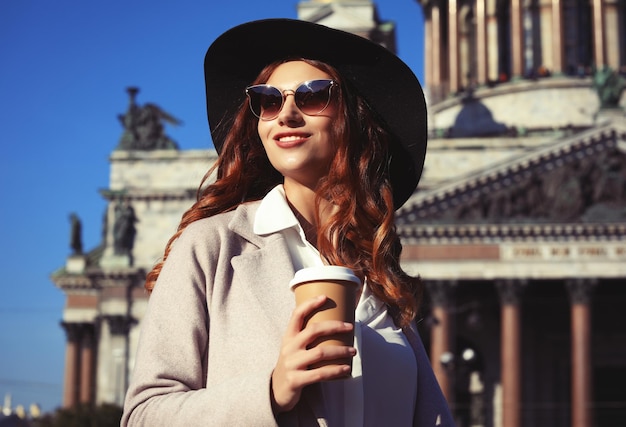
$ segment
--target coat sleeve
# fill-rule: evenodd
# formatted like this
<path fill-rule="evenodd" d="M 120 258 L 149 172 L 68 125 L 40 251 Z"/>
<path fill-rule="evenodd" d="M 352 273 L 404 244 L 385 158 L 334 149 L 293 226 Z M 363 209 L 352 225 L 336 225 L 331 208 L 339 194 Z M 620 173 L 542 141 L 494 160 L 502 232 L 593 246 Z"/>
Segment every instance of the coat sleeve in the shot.
<path fill-rule="evenodd" d="M 152 427 L 244 425 L 249 426 L 273 426 L 277 425 L 271 409 L 270 396 L 271 371 L 260 369 L 253 373 L 243 373 L 217 385 L 207 385 L 208 354 L 210 350 L 209 333 L 211 322 L 209 311 L 211 293 L 219 263 L 231 262 L 220 248 L 220 241 L 228 237 L 219 231 L 198 231 L 201 224 L 194 223 L 189 226 L 176 242 L 172 249 L 151 295 L 147 312 L 142 321 L 140 338 L 131 382 L 126 396 L 121 427 L 148 426 Z"/>

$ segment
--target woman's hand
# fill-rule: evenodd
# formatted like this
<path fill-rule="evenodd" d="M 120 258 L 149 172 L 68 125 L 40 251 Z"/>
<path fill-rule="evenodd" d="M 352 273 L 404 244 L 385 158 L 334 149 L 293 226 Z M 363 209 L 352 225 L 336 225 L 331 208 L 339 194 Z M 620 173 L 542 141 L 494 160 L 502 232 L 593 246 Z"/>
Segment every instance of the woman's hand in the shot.
<path fill-rule="evenodd" d="M 307 324 L 304 328 L 305 319 L 325 303 L 327 297 L 321 296 L 300 304 L 293 312 L 282 341 L 279 357 L 271 377 L 272 406 L 275 414 L 291 410 L 298 403 L 303 388 L 312 383 L 344 377 L 351 370 L 349 365 L 335 365 L 325 366 L 308 370 L 309 365 L 325 360 L 351 357 L 356 354 L 356 348 L 344 346 L 320 346 L 310 349 L 306 348 L 319 337 L 339 333 L 350 332 L 353 328 L 353 324 L 337 321 L 325 321 Z"/>

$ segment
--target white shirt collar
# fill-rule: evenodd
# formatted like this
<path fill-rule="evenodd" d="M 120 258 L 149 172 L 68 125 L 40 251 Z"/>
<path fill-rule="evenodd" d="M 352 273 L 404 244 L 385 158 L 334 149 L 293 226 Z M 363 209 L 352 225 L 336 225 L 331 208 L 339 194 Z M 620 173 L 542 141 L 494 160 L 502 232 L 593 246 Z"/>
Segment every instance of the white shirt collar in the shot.
<path fill-rule="evenodd" d="M 305 241 L 301 227 L 297 219 L 288 204 L 283 185 L 279 184 L 270 191 L 262 200 L 255 217 L 253 228 L 256 235 L 265 235 L 293 228 L 297 231 L 301 238 L 301 243 L 303 246 Z M 379 315 L 381 311 L 385 310 L 385 305 L 373 295 L 367 286 L 364 286 L 356 312 L 356 320 L 365 323 Z M 320 255 L 315 250 L 316 258 Z"/>
<path fill-rule="evenodd" d="M 275 187 L 263 198 L 255 216 L 253 231 L 258 235 L 265 235 L 273 233 L 293 227 L 300 228 L 300 224 L 288 204 L 284 190 L 283 185 L 280 184 Z"/>

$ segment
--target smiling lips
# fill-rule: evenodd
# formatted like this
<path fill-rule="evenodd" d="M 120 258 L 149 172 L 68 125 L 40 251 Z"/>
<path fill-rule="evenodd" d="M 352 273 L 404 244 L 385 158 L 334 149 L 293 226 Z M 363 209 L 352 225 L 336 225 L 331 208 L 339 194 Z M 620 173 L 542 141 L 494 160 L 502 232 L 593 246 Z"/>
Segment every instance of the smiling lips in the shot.
<path fill-rule="evenodd" d="M 311 135 L 307 133 L 291 133 L 287 134 L 283 133 L 284 134 L 279 134 L 274 137 L 274 139 L 279 147 L 286 148 L 292 147 L 300 144 L 307 140 Z"/>

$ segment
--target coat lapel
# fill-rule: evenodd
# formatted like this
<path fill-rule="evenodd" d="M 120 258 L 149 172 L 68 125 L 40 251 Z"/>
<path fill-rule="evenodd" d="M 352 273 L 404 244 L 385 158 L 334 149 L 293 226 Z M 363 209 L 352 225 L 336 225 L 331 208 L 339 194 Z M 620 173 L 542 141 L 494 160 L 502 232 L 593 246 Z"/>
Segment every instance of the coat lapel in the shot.
<path fill-rule="evenodd" d="M 269 321 L 279 335 L 279 341 L 288 322 L 295 305 L 295 299 L 289 287 L 289 283 L 295 272 L 287 244 L 282 234 L 277 233 L 266 236 L 259 236 L 253 232 L 252 227 L 258 203 L 241 204 L 228 226 L 231 230 L 256 247 L 258 249 L 245 251 L 240 255 L 233 257 L 231 261 L 235 273 L 240 277 L 254 278 L 254 283 L 250 283 L 247 287 L 254 295 L 258 303 L 258 308 L 265 313 Z"/>
<path fill-rule="evenodd" d="M 233 257 L 231 261 L 235 273 L 241 277 L 254 277 L 254 282 L 247 287 L 258 302 L 258 307 L 265 315 L 268 320 L 269 324 L 273 325 L 274 337 L 268 337 L 268 345 L 280 345 L 285 328 L 295 307 L 295 298 L 289 287 L 289 281 L 293 278 L 295 271 L 286 241 L 281 233 L 275 233 L 265 236 L 261 236 L 254 233 L 252 228 L 258 203 L 247 203 L 239 206 L 228 227 L 235 233 L 258 249 L 245 251 L 240 255 Z M 315 384 L 305 388 L 300 402 L 294 411 L 285 415 L 283 422 L 287 425 L 295 424 L 305 427 L 309 425 L 327 426 L 323 401 L 319 384 Z"/>

